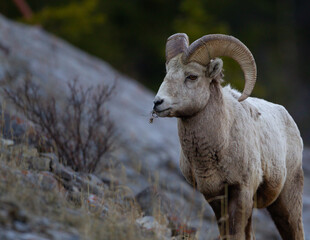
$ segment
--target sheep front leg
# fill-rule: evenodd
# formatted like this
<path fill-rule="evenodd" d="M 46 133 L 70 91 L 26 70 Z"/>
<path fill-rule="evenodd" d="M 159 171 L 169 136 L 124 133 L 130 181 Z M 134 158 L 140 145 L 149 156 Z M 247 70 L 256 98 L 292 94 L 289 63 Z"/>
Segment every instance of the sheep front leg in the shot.
<path fill-rule="evenodd" d="M 255 238 L 252 232 L 251 220 L 253 208 L 253 197 L 250 190 L 246 189 L 239 189 L 239 187 L 232 187 L 229 192 L 228 204 L 229 234 L 231 240 L 254 240 Z"/>
<path fill-rule="evenodd" d="M 210 200 L 209 202 L 215 213 L 217 220 L 221 239 L 240 240 L 254 240 L 255 238 L 253 232 L 252 233 L 251 219 L 253 207 L 253 200 L 251 192 L 245 189 L 240 189 L 240 186 L 229 186 L 226 194 L 221 197 L 215 198 L 217 200 Z"/>

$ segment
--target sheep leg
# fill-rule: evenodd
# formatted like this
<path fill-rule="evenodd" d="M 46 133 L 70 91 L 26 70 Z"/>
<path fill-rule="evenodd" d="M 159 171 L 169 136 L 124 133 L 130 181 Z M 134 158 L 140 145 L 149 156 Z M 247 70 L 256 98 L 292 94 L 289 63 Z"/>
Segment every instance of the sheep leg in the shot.
<path fill-rule="evenodd" d="M 238 187 L 233 186 L 229 187 L 228 196 L 228 216 L 223 209 L 225 206 L 222 199 L 214 200 L 209 202 L 216 216 L 220 235 L 222 239 L 238 240 L 255 240 L 253 233 L 251 223 L 251 219 L 253 207 L 253 200 L 249 191 L 245 190 L 242 190 Z"/>
<path fill-rule="evenodd" d="M 247 223 L 245 231 L 246 237 L 247 240 L 255 240 L 255 236 L 252 226 L 252 213 L 248 220 L 248 223 Z M 253 212 L 253 209 L 252 210 Z"/>
<path fill-rule="evenodd" d="M 230 238 L 228 239 L 235 240 L 252 240 L 252 232 L 251 219 L 253 208 L 253 198 L 250 190 L 246 189 L 241 189 L 238 187 L 232 187 L 229 192 L 229 201 L 228 205 L 229 209 L 228 208 L 229 216 L 229 232 Z"/>
<path fill-rule="evenodd" d="M 228 224 L 227 217 L 223 216 L 223 212 L 226 211 L 222 208 L 224 208 L 223 201 L 219 200 L 213 200 L 209 202 L 209 203 L 213 210 L 215 214 L 217 222 L 220 235 L 221 236 L 229 235 L 225 233 L 227 232 L 226 229 L 227 229 L 229 225 Z"/>
<path fill-rule="evenodd" d="M 303 173 L 302 169 L 298 169 L 290 180 L 292 181 L 287 180 L 281 193 L 276 201 L 267 208 L 283 240 L 304 240 L 304 235 L 302 219 L 302 203 L 303 181 Z"/>

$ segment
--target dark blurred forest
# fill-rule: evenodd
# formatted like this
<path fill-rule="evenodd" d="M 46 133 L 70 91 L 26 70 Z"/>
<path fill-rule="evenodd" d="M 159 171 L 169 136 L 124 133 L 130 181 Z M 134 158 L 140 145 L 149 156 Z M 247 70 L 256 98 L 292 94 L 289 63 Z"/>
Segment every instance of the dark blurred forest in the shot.
<path fill-rule="evenodd" d="M 246 44 L 252 52 L 256 60 L 258 69 L 258 79 L 253 95 L 285 106 L 293 116 L 300 128 L 305 142 L 310 144 L 310 66 L 310 0 L 245 0 L 231 1 L 219 0 L 215 1 L 205 0 L 126 0 L 75 0 L 1 0 L 0 5 L 0 13 L 14 20 L 39 26 L 50 32 L 65 39 L 76 46 L 88 52 L 101 58 L 123 73 L 139 81 L 152 90 L 156 91 L 165 75 L 165 45 L 167 37 L 177 32 L 184 32 L 188 34 L 191 42 L 204 35 L 212 33 L 220 33 L 233 35 Z M 224 57 L 225 80 L 241 91 L 244 84 L 242 72 L 237 63 Z"/>

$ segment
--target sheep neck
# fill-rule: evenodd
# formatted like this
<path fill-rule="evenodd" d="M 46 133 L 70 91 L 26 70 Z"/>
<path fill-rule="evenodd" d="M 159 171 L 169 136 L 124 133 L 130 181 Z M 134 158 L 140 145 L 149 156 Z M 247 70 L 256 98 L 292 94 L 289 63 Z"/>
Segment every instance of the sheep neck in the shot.
<path fill-rule="evenodd" d="M 228 141 L 229 125 L 229 116 L 226 104 L 223 97 L 222 88 L 220 87 L 212 94 L 211 92 L 210 98 L 205 108 L 193 116 L 186 118 L 182 118 L 178 119 L 178 129 L 181 146 L 184 154 L 190 162 L 203 162 L 211 160 L 212 161 L 218 160 L 219 155 L 221 150 L 224 148 Z"/>

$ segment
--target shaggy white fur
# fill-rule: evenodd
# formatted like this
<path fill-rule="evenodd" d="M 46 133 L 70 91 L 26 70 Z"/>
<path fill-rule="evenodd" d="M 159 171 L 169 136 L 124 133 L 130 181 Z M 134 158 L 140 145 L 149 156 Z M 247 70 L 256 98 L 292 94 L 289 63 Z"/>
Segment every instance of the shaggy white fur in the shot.
<path fill-rule="evenodd" d="M 256 98 L 249 97 L 244 102 L 238 102 L 240 93 L 229 86 L 221 87 L 223 61 L 217 58 L 208 64 L 207 68 L 192 61 L 185 65 L 181 62 L 181 54 L 171 59 L 167 64 L 167 74 L 156 96 L 154 109 L 159 117 L 178 117 L 178 129 L 181 148 L 180 166 L 183 174 L 187 181 L 199 190 L 210 204 L 214 211 L 218 221 L 220 233 L 222 237 L 229 235 L 232 240 L 255 239 L 251 224 L 252 209 L 255 207 L 268 209 L 283 239 L 304 239 L 302 220 L 302 196 L 303 182 L 302 157 L 303 143 L 298 129 L 294 121 L 284 107 Z M 223 198 L 225 191 L 228 204 L 224 217 Z"/>

